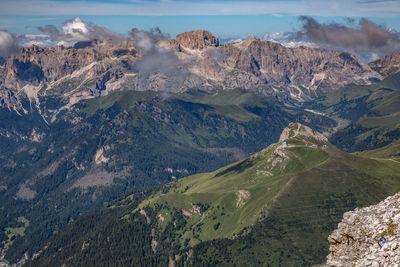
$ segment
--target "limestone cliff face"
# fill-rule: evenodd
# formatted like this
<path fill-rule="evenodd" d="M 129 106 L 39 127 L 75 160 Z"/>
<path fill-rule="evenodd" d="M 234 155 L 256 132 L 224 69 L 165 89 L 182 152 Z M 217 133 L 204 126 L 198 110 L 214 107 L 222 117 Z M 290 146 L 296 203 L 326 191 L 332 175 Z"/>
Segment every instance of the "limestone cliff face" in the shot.
<path fill-rule="evenodd" d="M 202 31 L 196 31 L 178 35 L 176 41 L 179 45 L 179 49 L 172 41 L 170 46 L 182 60 L 186 60 L 190 62 L 187 67 L 190 71 L 212 83 L 220 85 L 226 89 L 240 88 L 257 90 L 263 93 L 284 95 L 288 98 L 300 101 L 311 98 L 317 89 L 328 90 L 337 89 L 348 83 L 361 84 L 369 84 L 371 80 L 383 78 L 380 74 L 371 69 L 368 65 L 361 62 L 354 56 L 348 53 L 304 47 L 292 48 L 285 47 L 277 43 L 251 38 L 243 42 L 218 45 L 218 41 L 208 42 L 204 40 L 216 39 L 211 35 Z"/>
<path fill-rule="evenodd" d="M 376 205 L 344 213 L 342 221 L 338 226 L 338 229 L 331 234 L 328 239 L 330 243 L 330 253 L 327 258 L 326 266 L 347 266 L 351 267 L 356 266 L 399 266 L 400 262 L 400 193 L 390 197 Z"/>
<path fill-rule="evenodd" d="M 203 30 L 197 30 L 193 31 L 187 32 L 180 34 L 179 33 L 176 37 L 177 42 L 181 45 L 187 48 L 192 49 L 204 49 L 208 47 L 218 47 L 219 45 L 219 41 L 217 37 L 213 36 L 210 32 Z"/>
<path fill-rule="evenodd" d="M 308 47 L 288 48 L 274 42 L 260 40 L 255 38 L 252 38 L 241 43 L 227 44 L 222 47 L 222 52 L 226 61 L 227 66 L 241 70 L 261 78 L 266 83 L 278 86 L 290 85 L 316 88 L 322 83 L 329 85 L 334 88 L 340 87 L 347 83 L 363 84 L 368 83 L 368 79 L 372 77 L 380 77 L 369 66 L 361 62 L 349 53 L 317 49 Z"/>
<path fill-rule="evenodd" d="M 50 82 L 58 79 L 68 74 L 97 60 L 101 60 L 101 55 L 97 52 L 93 50 L 78 51 L 77 49 L 66 49 L 62 47 L 50 48 L 44 48 L 33 46 L 29 48 L 25 48 L 18 54 L 11 57 L 7 62 L 8 68 L 6 74 L 8 82 L 18 80 L 23 83 L 29 83 L 35 85 L 39 84 L 42 81 Z"/>
<path fill-rule="evenodd" d="M 15 110 L 18 112 L 25 112 L 20 104 L 20 98 L 25 96 L 34 101 L 38 106 L 38 95 L 42 96 L 51 95 L 64 98 L 71 103 L 75 103 L 81 99 L 102 95 L 108 84 L 112 84 L 120 80 L 130 69 L 130 63 L 135 61 L 141 55 L 135 50 L 134 41 L 113 42 L 109 40 L 103 41 L 78 42 L 74 47 L 65 47 L 61 46 L 51 47 L 39 47 L 34 45 L 28 48 L 24 48 L 18 53 L 13 55 L 5 62 L 0 67 L 0 107 L 4 107 Z"/>
<path fill-rule="evenodd" d="M 21 52 L 10 57 L 6 63 L 5 70 L 6 79 L 11 80 L 17 79 L 21 81 L 36 84 L 42 81 L 47 82 L 52 82 L 72 73 L 77 70 L 82 68 L 92 63 L 100 61 L 107 57 L 119 57 L 125 55 L 130 55 L 134 56 L 136 52 L 133 45 L 133 41 L 130 43 L 126 41 L 118 44 L 113 43 L 109 40 L 104 42 L 84 42 L 78 43 L 73 47 L 66 48 L 62 46 L 52 47 L 42 47 L 34 46 L 27 48 L 23 48 Z"/>
<path fill-rule="evenodd" d="M 208 32 L 204 31 L 194 31 L 181 34 L 176 37 L 176 41 L 180 45 L 179 49 L 172 45 L 174 50 L 192 57 L 193 64 L 187 67 L 193 72 L 200 76 L 215 82 L 223 82 L 226 89 L 238 87 L 245 88 L 260 88 L 264 92 L 273 90 L 277 87 L 284 87 L 290 98 L 296 98 L 300 100 L 312 94 L 318 89 L 337 89 L 348 83 L 361 84 L 369 84 L 371 79 L 382 79 L 381 75 L 349 53 L 305 47 L 291 48 L 285 47 L 275 42 L 265 41 L 255 38 L 251 38 L 242 42 L 219 45 L 218 39 Z M 180 55 L 180 57 L 187 59 L 187 57 Z"/>
<path fill-rule="evenodd" d="M 290 138 L 300 137 L 304 139 L 316 140 L 322 142 L 328 143 L 328 139 L 323 135 L 307 126 L 297 123 L 292 122 L 283 130 L 280 137 L 279 142 L 281 142 L 285 141 Z"/>
<path fill-rule="evenodd" d="M 333 90 L 350 83 L 359 84 L 368 84 L 373 77 L 381 80 L 382 76 L 350 54 L 346 53 L 305 47 L 289 48 L 276 43 L 252 38 L 243 42 L 220 45 L 219 40 L 208 31 L 200 30 L 180 34 L 174 39 L 166 39 L 153 43 L 149 43 L 149 52 L 145 52 L 146 48 L 137 49 L 135 41 L 114 42 L 110 40 L 80 42 L 71 47 L 42 47 L 34 46 L 23 49 L 0 65 L 0 106 L 12 109 L 18 106 L 19 97 L 25 95 L 39 105 L 39 96 L 49 95 L 62 97 L 71 105 L 83 99 L 104 95 L 113 90 L 148 90 L 181 92 L 191 88 L 207 89 L 220 88 L 227 90 L 238 88 L 256 91 L 265 95 L 272 95 L 284 101 L 299 102 L 312 99 L 318 90 Z"/>

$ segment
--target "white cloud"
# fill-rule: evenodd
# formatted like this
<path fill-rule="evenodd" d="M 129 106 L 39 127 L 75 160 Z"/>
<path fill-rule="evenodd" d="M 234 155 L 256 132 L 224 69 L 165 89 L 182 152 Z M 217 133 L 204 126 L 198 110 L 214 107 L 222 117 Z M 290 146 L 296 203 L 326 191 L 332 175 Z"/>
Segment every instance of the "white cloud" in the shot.
<path fill-rule="evenodd" d="M 274 33 L 266 33 L 255 35 L 246 35 L 229 39 L 222 40 L 222 43 L 241 42 L 250 38 L 251 37 L 255 37 L 264 40 L 276 42 L 286 47 L 294 48 L 295 47 L 305 46 L 309 47 L 325 49 L 331 49 L 341 51 L 346 51 L 351 53 L 358 57 L 361 60 L 365 62 L 370 62 L 378 59 L 390 53 L 391 49 L 389 52 L 385 50 L 385 46 L 380 49 L 373 49 L 373 48 L 360 51 L 346 47 L 336 46 L 318 42 L 310 39 L 306 35 L 300 34 L 297 32 L 276 32 Z M 400 39 L 400 33 L 393 30 L 391 30 L 392 33 L 398 35 Z"/>
<path fill-rule="evenodd" d="M 9 33 L 6 31 L 0 31 L 0 48 L 4 48 L 9 45 L 9 44 L 13 42 L 13 36 Z"/>
<path fill-rule="evenodd" d="M 0 57 L 6 58 L 12 53 L 19 49 L 18 48 L 17 41 L 15 36 L 6 31 L 0 30 Z"/>
<path fill-rule="evenodd" d="M 45 34 L 25 34 L 24 37 L 27 38 L 33 38 L 31 39 L 36 38 L 48 38 L 49 36 Z"/>
<path fill-rule="evenodd" d="M 51 39 L 58 42 L 63 41 L 67 43 L 71 43 L 83 41 L 96 40 L 94 39 L 101 40 L 111 39 L 114 40 L 121 40 L 126 39 L 126 36 L 112 32 L 105 27 L 101 27 L 93 23 L 83 21 L 78 17 L 70 20 L 65 21 L 61 27 L 61 31 L 54 25 L 48 25 L 44 27 L 38 27 L 38 29 L 44 33 L 48 33 Z"/>
<path fill-rule="evenodd" d="M 73 43 L 65 41 L 60 41 L 55 44 L 58 46 L 65 46 L 66 47 L 74 45 L 73 44 Z"/>
<path fill-rule="evenodd" d="M 51 39 L 49 35 L 43 34 L 27 34 L 23 35 L 17 36 L 18 43 L 22 46 L 25 47 L 29 47 L 33 45 L 40 46 L 52 46 L 56 44 L 51 40 Z"/>
<path fill-rule="evenodd" d="M 83 41 L 87 40 L 89 33 L 89 31 L 86 23 L 85 23 L 78 17 L 77 17 L 72 20 L 65 23 L 62 27 L 62 31 L 65 35 L 69 35 L 71 39 L 78 41 Z"/>

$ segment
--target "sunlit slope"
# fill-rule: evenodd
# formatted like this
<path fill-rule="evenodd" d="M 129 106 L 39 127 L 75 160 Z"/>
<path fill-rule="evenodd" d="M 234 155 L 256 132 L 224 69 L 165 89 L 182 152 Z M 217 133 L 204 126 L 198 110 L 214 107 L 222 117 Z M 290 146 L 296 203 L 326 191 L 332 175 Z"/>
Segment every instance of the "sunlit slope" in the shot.
<path fill-rule="evenodd" d="M 148 192 L 131 195 L 108 208 L 83 217 L 55 237 L 32 265 L 98 265 L 120 264 L 125 265 L 138 264 L 165 265 L 172 260 L 177 264 L 202 265 L 256 265 L 268 263 L 272 266 L 306 266 L 324 261 L 328 251 L 327 237 L 341 219 L 345 211 L 373 204 L 400 190 L 400 163 L 372 159 L 342 152 L 327 142 L 324 136 L 299 123 L 292 123 L 283 132 L 278 142 L 242 161 L 237 162 L 211 173 L 200 174 L 177 180 Z"/>
<path fill-rule="evenodd" d="M 146 200 L 140 204 L 139 209 L 149 204 L 152 208 L 157 205 L 164 205 L 181 210 L 188 220 L 181 240 L 189 238 L 192 245 L 199 241 L 225 237 L 232 237 L 240 232 L 245 227 L 253 224 L 270 210 L 277 198 L 289 184 L 290 179 L 297 173 L 313 169 L 330 159 L 328 150 L 336 150 L 328 143 L 324 137 L 305 126 L 298 124 L 291 124 L 283 133 L 280 142 L 276 143 L 244 160 L 227 166 L 214 172 L 195 175 L 166 185 L 164 189 L 151 198 Z M 164 225 L 168 220 L 168 210 L 164 210 L 159 214 L 165 218 Z M 203 229 L 197 233 L 190 230 L 198 227 Z M 304 131 L 308 128 L 309 132 Z"/>

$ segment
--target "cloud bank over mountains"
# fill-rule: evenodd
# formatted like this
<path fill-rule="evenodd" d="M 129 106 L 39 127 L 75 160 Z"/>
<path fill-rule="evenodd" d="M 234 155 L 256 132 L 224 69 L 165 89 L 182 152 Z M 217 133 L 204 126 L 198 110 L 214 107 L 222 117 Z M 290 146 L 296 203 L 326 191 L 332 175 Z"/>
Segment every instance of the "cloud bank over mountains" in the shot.
<path fill-rule="evenodd" d="M 326 24 L 322 24 L 311 17 L 303 16 L 299 18 L 303 25 L 300 31 L 296 32 L 276 33 L 268 33 L 256 35 L 255 37 L 265 40 L 278 42 L 287 47 L 307 46 L 351 52 L 366 62 L 378 59 L 386 55 L 396 53 L 400 53 L 400 34 L 366 19 L 361 19 L 357 22 L 349 18 L 345 24 L 332 23 Z M 156 28 L 149 31 L 144 31 L 134 28 L 128 34 L 121 34 L 113 32 L 104 27 L 99 26 L 93 23 L 81 20 L 78 16 L 75 18 L 65 21 L 59 29 L 54 25 L 48 25 L 37 28 L 44 34 L 28 34 L 16 36 L 4 30 L 0 30 L 0 56 L 6 58 L 11 54 L 17 51 L 22 46 L 26 47 L 34 44 L 41 46 L 52 46 L 56 45 L 73 46 L 76 42 L 98 40 L 106 40 L 110 39 L 115 41 L 130 40 L 136 40 L 137 47 L 142 53 L 148 57 L 154 58 L 153 54 L 159 57 L 172 56 L 154 44 L 164 39 L 170 38 L 170 36 L 161 32 L 160 29 Z M 225 42 L 241 41 L 254 36 L 250 34 L 244 37 L 221 40 Z"/>
<path fill-rule="evenodd" d="M 399 34 L 388 30 L 383 26 L 380 26 L 366 19 L 360 19 L 358 25 L 354 25 L 355 21 L 349 19 L 349 24 L 353 24 L 354 27 L 334 23 L 326 24 L 320 24 L 314 18 L 304 16 L 299 18 L 303 23 L 303 28 L 299 35 L 320 46 L 328 48 L 348 51 L 360 55 L 365 55 L 370 54 L 372 60 L 377 59 L 386 55 L 400 52 L 400 38 Z"/>
<path fill-rule="evenodd" d="M 19 47 L 17 40 L 17 38 L 12 34 L 7 31 L 1 30 L 0 31 L 0 57 L 4 59 L 3 60 L 5 59 L 11 54 L 17 51 L 18 51 Z"/>
<path fill-rule="evenodd" d="M 347 25 L 335 23 L 321 24 L 311 17 L 303 16 L 299 18 L 303 23 L 301 31 L 295 32 L 283 32 L 261 34 L 254 36 L 260 39 L 277 42 L 287 47 L 309 46 L 309 47 L 330 49 L 349 52 L 355 55 L 365 62 L 369 62 L 391 54 L 400 53 L 400 33 L 393 30 L 387 29 L 383 26 L 378 25 L 371 21 L 366 19 L 361 19 L 357 22 L 352 19 L 347 19 Z M 238 42 L 253 37 L 249 35 L 244 37 L 223 40 L 226 42 Z"/>
<path fill-rule="evenodd" d="M 38 28 L 41 32 L 49 34 L 50 39 L 57 42 L 57 44 L 70 44 L 75 42 L 96 40 L 105 40 L 110 39 L 120 41 L 127 39 L 127 36 L 120 34 L 112 32 L 105 27 L 101 27 L 93 23 L 83 21 L 78 17 L 70 20 L 65 21 L 61 27 L 61 31 L 57 29 L 56 25 L 48 25 L 44 27 L 40 27 Z"/>

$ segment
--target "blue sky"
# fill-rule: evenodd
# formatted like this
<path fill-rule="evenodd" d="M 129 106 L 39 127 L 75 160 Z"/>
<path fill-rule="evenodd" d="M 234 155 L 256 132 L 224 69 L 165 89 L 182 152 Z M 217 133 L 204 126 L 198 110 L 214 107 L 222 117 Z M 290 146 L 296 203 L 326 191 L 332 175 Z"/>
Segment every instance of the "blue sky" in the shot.
<path fill-rule="evenodd" d="M 346 17 L 358 19 L 364 17 L 369 19 L 381 25 L 400 31 L 400 1 L 371 0 L 339 0 L 335 1 L 323 0 L 254 0 L 250 1 L 238 0 L 123 0 L 110 1 L 104 0 L 69 1 L 62 0 L 0 0 L 0 29 L 4 29 L 17 34 L 30 33 L 39 33 L 36 27 L 51 24 L 60 27 L 64 21 L 79 16 L 82 20 L 89 21 L 119 33 L 125 33 L 134 27 L 145 30 L 159 26 L 163 32 L 169 33 L 173 36 L 178 33 L 194 29 L 206 29 L 223 38 L 270 32 L 298 31 L 302 25 L 297 18 L 302 15 L 312 16 L 320 22 L 344 22 Z"/>

